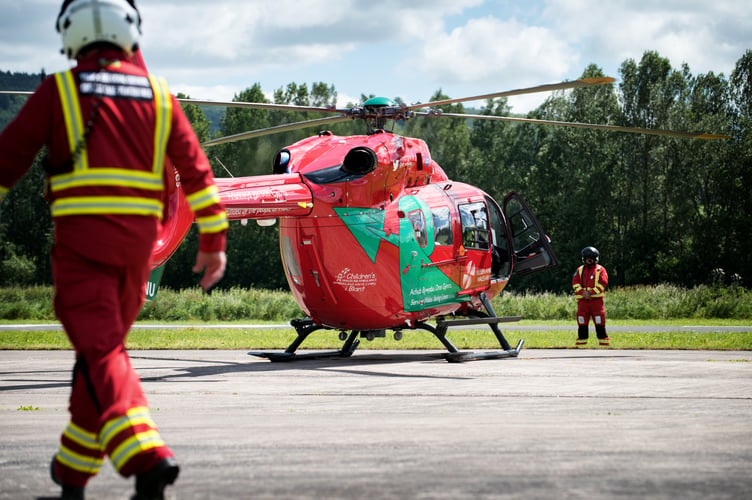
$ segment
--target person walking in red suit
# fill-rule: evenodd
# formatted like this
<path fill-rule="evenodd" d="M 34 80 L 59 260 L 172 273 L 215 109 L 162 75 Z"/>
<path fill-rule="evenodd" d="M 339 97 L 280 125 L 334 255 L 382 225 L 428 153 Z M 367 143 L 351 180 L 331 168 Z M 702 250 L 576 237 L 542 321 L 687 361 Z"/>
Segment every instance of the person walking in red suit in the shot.
<path fill-rule="evenodd" d="M 610 340 L 606 331 L 606 319 L 604 302 L 605 292 L 608 282 L 608 275 L 606 269 L 599 264 L 599 253 L 596 248 L 589 246 L 581 250 L 582 264 L 573 275 L 572 283 L 577 303 L 578 338 L 576 342 L 577 346 L 587 345 L 588 340 L 590 319 L 594 323 L 597 337 L 601 346 L 610 346 Z"/>
<path fill-rule="evenodd" d="M 225 245 L 228 223 L 209 164 L 184 113 L 162 79 L 149 74 L 139 61 L 140 15 L 133 0 L 65 0 L 55 25 L 62 36 L 64 55 L 76 61 L 76 66 L 45 79 L 0 136 L 0 200 L 29 169 L 37 153 L 46 145 L 47 195 L 54 224 L 54 243 L 51 254 L 55 292 L 54 308 L 76 353 L 70 403 L 70 419 L 51 464 L 52 479 L 62 486 L 62 499 L 82 499 L 87 481 L 97 474 L 106 456 L 123 477 L 135 476 L 135 499 L 162 499 L 164 488 L 175 481 L 180 470 L 172 452 L 162 439 L 148 409 L 148 403 L 125 348 L 125 338 L 144 301 L 145 284 L 150 272 L 150 259 L 163 215 L 164 176 L 174 172 L 165 172 L 165 157 L 173 161 L 197 224 L 200 242 L 194 272 L 204 272 L 200 285 L 207 290 L 223 276 L 226 264 Z"/>

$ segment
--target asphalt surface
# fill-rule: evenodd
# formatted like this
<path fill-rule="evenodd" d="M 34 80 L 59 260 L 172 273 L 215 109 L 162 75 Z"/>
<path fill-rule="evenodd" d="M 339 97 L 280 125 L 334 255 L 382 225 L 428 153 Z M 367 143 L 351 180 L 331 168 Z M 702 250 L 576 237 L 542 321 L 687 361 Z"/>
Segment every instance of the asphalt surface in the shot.
<path fill-rule="evenodd" d="M 703 351 L 541 350 L 524 348 L 518 358 L 447 364 L 436 351 L 356 351 L 352 358 L 276 363 L 250 356 L 244 351 L 131 351 L 133 363 L 140 374 L 162 436 L 173 449 L 183 468 L 176 484 L 168 489 L 168 499 L 303 499 L 664 498 L 749 498 L 752 490 L 752 351 Z M 71 351 L 0 351 L 0 499 L 54 498 L 58 491 L 48 478 L 48 464 L 67 419 L 68 387 L 73 358 Z M 87 499 L 126 499 L 132 494 L 132 481 L 119 478 L 108 463 L 87 488 Z"/>

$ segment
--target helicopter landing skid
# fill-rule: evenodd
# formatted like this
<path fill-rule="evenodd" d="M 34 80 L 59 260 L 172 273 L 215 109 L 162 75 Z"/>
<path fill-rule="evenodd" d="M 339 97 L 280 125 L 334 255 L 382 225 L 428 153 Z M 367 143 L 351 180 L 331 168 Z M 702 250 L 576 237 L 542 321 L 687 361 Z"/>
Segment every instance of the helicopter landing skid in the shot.
<path fill-rule="evenodd" d="M 295 319 L 290 322 L 291 326 L 296 330 L 298 336 L 288 347 L 284 352 L 250 352 L 247 354 L 268 359 L 273 362 L 282 362 L 302 360 L 337 358 L 341 358 L 350 357 L 357 348 L 360 342 L 357 338 L 359 331 L 353 331 L 348 335 L 341 350 L 334 351 L 316 352 L 301 354 L 295 352 L 298 348 L 309 335 L 315 331 L 328 328 L 322 325 L 318 325 L 309 319 Z"/>
<path fill-rule="evenodd" d="M 519 321 L 521 316 L 499 317 L 478 311 L 471 311 L 472 318 L 453 320 L 438 319 L 435 327 L 423 322 L 417 322 L 412 329 L 421 329 L 431 332 L 444 346 L 450 352 L 443 354 L 444 359 L 454 363 L 487 359 L 497 359 L 518 356 L 524 343 L 521 338 L 515 348 L 511 347 L 498 327 L 498 323 Z M 273 362 L 283 362 L 316 359 L 346 358 L 351 356 L 359 345 L 358 335 L 363 336 L 370 340 L 375 336 L 384 336 L 384 331 L 365 331 L 353 330 L 347 335 L 343 330 L 340 334 L 340 339 L 345 341 L 341 350 L 297 354 L 296 351 L 309 335 L 319 330 L 331 328 L 314 323 L 310 318 L 293 320 L 289 323 L 297 331 L 297 337 L 287 348 L 284 352 L 251 352 L 247 354 L 268 359 Z M 469 326 L 487 324 L 495 334 L 501 346 L 501 350 L 484 352 L 460 351 L 446 336 L 447 330 L 453 326 Z M 401 332 L 395 334 L 395 338 L 401 338 Z M 488 302 L 487 309 L 493 312 Z"/>
<path fill-rule="evenodd" d="M 522 318 L 516 316 L 504 317 L 490 317 L 484 316 L 467 319 L 457 320 L 447 320 L 439 319 L 435 328 L 425 323 L 419 323 L 417 326 L 433 333 L 442 344 L 446 347 L 449 352 L 443 355 L 446 360 L 454 363 L 487 359 L 497 359 L 518 356 L 525 341 L 521 338 L 515 348 L 511 347 L 497 326 L 501 322 L 513 322 L 518 321 Z M 462 326 L 479 325 L 482 324 L 488 324 L 491 328 L 499 341 L 502 349 L 497 351 L 480 352 L 468 351 L 461 351 L 446 337 L 446 333 L 449 327 L 454 326 Z"/>

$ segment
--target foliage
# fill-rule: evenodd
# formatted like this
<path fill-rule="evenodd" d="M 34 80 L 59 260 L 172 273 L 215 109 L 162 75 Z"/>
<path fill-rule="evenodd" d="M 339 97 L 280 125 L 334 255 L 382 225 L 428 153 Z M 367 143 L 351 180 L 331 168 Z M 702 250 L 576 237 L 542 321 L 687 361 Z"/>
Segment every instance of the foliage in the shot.
<path fill-rule="evenodd" d="M 752 291 L 736 286 L 704 285 L 688 289 L 668 284 L 661 284 L 654 286 L 637 286 L 611 289 L 605 299 L 608 320 L 642 320 L 646 321 L 726 319 L 738 321 L 752 321 Z M 249 289 L 235 287 L 207 294 L 196 286 L 180 290 L 160 289 L 155 301 L 145 305 L 138 319 L 142 321 L 265 321 L 285 322 L 303 316 L 291 293 L 287 290 Z M 573 321 L 576 308 L 574 297 L 566 293 L 505 292 L 491 301 L 498 316 L 522 316 L 525 320 L 546 321 Z M 0 320 L 54 321 L 55 317 L 52 307 L 53 289 L 48 286 L 0 288 Z"/>
<path fill-rule="evenodd" d="M 55 320 L 55 314 L 53 308 L 53 290 L 51 286 L 41 286 L 23 287 L 18 286 L 12 287 L 0 288 L 0 319 L 9 320 L 50 321 Z"/>
<path fill-rule="evenodd" d="M 177 321 L 209 321 L 268 320 L 283 321 L 303 315 L 289 292 L 260 289 L 247 290 L 238 288 L 215 292 L 210 295 L 197 288 L 191 288 L 178 291 L 160 290 L 155 301 L 145 306 L 138 317 L 142 320 Z"/>
<path fill-rule="evenodd" d="M 743 320 L 752 318 L 752 291 L 736 286 L 709 286 L 703 285 L 689 289 L 663 283 L 652 286 L 641 285 L 612 289 L 608 291 L 606 299 L 606 315 L 609 320 L 640 320 L 707 319 L 714 318 Z M 576 309 L 573 296 L 566 294 L 538 293 L 522 293 L 506 293 L 494 300 L 494 309 L 499 316 L 518 315 L 531 320 L 571 320 L 574 316 Z"/>

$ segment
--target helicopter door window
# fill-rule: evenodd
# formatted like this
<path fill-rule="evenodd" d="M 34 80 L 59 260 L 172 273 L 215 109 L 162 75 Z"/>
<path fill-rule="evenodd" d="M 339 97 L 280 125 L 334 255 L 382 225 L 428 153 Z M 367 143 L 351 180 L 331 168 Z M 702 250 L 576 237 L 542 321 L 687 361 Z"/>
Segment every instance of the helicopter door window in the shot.
<path fill-rule="evenodd" d="M 507 212 L 509 215 L 509 219 L 513 241 L 513 245 L 516 252 L 522 253 L 528 247 L 538 242 L 541 236 L 540 232 L 537 225 L 533 220 L 531 216 L 522 206 L 517 200 L 511 200 L 506 207 Z"/>
<path fill-rule="evenodd" d="M 463 245 L 466 249 L 473 249 L 488 250 L 490 247 L 490 234 L 487 209 L 484 203 L 480 202 L 459 205 L 460 216 L 462 225 Z"/>
<path fill-rule="evenodd" d="M 510 274 L 512 265 L 512 255 L 510 251 L 505 228 L 506 222 L 499 206 L 492 198 L 486 196 L 486 201 L 489 211 L 491 227 L 491 234 L 492 254 L 493 258 L 492 265 L 492 276 L 499 278 L 507 277 Z"/>
<path fill-rule="evenodd" d="M 416 210 L 409 212 L 408 216 L 413 228 L 417 242 L 421 247 L 425 247 L 427 245 L 427 241 L 426 226 L 425 217 L 422 210 Z"/>
<path fill-rule="evenodd" d="M 435 245 L 444 245 L 451 246 L 453 242 L 450 211 L 448 207 L 438 207 L 432 209 L 432 215 L 434 230 Z"/>

